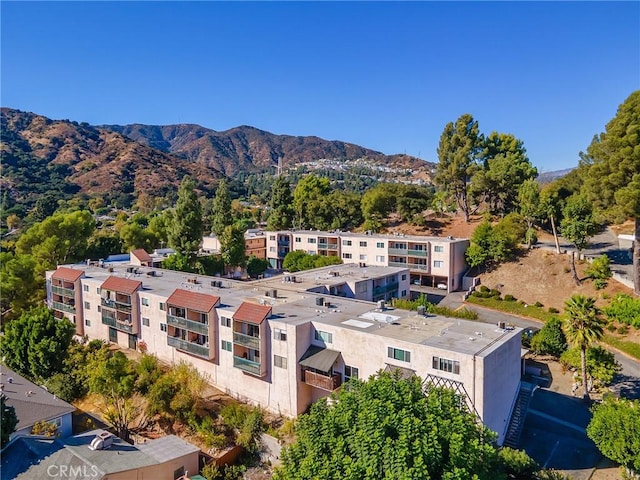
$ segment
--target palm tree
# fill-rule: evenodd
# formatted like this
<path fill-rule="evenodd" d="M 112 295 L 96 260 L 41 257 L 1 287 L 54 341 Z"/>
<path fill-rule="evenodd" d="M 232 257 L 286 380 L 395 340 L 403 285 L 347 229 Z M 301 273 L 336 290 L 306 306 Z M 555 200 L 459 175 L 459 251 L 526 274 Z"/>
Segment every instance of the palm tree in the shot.
<path fill-rule="evenodd" d="M 565 302 L 565 310 L 564 329 L 567 339 L 572 345 L 581 348 L 581 354 L 582 380 L 584 388 L 584 397 L 585 401 L 590 401 L 587 378 L 586 352 L 588 347 L 602 337 L 604 333 L 604 320 L 600 317 L 600 313 L 598 309 L 595 305 L 595 298 L 581 295 L 574 295 Z"/>

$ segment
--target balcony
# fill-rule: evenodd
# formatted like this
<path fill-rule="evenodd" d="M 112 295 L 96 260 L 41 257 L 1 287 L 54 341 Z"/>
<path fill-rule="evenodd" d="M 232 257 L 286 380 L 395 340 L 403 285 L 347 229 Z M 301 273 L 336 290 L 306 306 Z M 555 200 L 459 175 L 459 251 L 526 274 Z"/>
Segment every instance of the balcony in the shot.
<path fill-rule="evenodd" d="M 391 262 L 392 261 L 388 262 L 388 264 L 389 267 L 398 267 L 405 268 L 407 267 L 407 263 L 405 262 Z"/>
<path fill-rule="evenodd" d="M 59 286 L 55 285 L 52 285 L 52 292 L 61 296 L 70 297 L 74 297 L 76 292 L 72 289 Z"/>
<path fill-rule="evenodd" d="M 75 308 L 73 305 L 69 305 L 64 303 L 53 301 L 52 304 L 52 309 L 57 310 L 69 313 L 75 314 L 76 312 Z"/>
<path fill-rule="evenodd" d="M 255 337 L 238 332 L 234 332 L 233 340 L 235 344 L 239 345 L 256 350 L 260 350 L 260 337 Z"/>
<path fill-rule="evenodd" d="M 172 326 L 191 331 L 197 333 L 205 335 L 209 335 L 209 325 L 199 322 L 168 314 L 167 315 L 167 324 Z"/>
<path fill-rule="evenodd" d="M 338 245 L 337 244 L 323 243 L 318 243 L 318 249 L 331 250 L 336 250 L 338 249 Z"/>
<path fill-rule="evenodd" d="M 399 283 L 397 282 L 393 282 L 388 284 L 387 285 L 374 287 L 373 292 L 373 296 L 386 293 L 390 292 L 394 292 L 398 289 Z"/>
<path fill-rule="evenodd" d="M 404 248 L 389 248 L 388 250 L 388 254 L 391 255 L 407 255 L 408 251 L 408 249 Z"/>
<path fill-rule="evenodd" d="M 424 271 L 428 271 L 428 265 L 418 264 L 414 264 L 410 263 L 407 265 L 410 270 L 417 270 Z"/>
<path fill-rule="evenodd" d="M 131 304 L 123 302 L 110 299 L 102 298 L 101 301 L 101 305 L 104 307 L 115 309 L 120 311 L 131 312 L 132 308 Z"/>
<path fill-rule="evenodd" d="M 238 356 L 233 356 L 233 363 L 234 367 L 238 368 L 243 371 L 252 375 L 261 376 L 261 366 L 259 362 L 255 362 Z"/>
<path fill-rule="evenodd" d="M 167 339 L 167 344 L 179 350 L 202 357 L 209 359 L 210 355 L 210 351 L 208 347 L 194 343 L 183 340 L 179 338 L 168 336 Z"/>
<path fill-rule="evenodd" d="M 277 244 L 280 246 L 289 246 L 290 242 L 288 238 L 280 238 L 282 239 L 278 239 Z"/>
<path fill-rule="evenodd" d="M 102 324 L 110 326 L 122 331 L 129 333 L 133 333 L 134 329 L 133 327 L 133 323 L 129 321 L 119 320 L 106 314 L 103 311 L 102 316 Z"/>
<path fill-rule="evenodd" d="M 426 257 L 427 255 L 427 251 L 425 250 L 421 250 L 409 249 L 408 251 L 407 249 L 407 254 L 414 257 Z"/>
<path fill-rule="evenodd" d="M 340 374 L 335 374 L 331 376 L 325 375 L 318 373 L 311 370 L 303 370 L 303 381 L 308 385 L 328 391 L 334 391 L 341 385 L 342 381 Z"/>

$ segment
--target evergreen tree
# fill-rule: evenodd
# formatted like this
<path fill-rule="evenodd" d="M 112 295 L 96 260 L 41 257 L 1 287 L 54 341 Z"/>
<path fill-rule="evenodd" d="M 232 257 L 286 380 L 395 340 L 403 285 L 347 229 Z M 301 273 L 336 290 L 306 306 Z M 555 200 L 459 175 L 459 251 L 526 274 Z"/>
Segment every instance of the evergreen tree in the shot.
<path fill-rule="evenodd" d="M 561 230 L 562 236 L 571 242 L 576 248 L 580 257 L 581 252 L 588 244 L 589 238 L 596 234 L 599 228 L 594 219 L 592 205 L 584 196 L 574 195 L 568 199 L 563 211 L 563 218 L 561 224 Z M 578 287 L 581 283 L 577 275 L 575 264 L 575 257 L 572 252 L 571 259 L 571 269 L 574 281 Z"/>
<path fill-rule="evenodd" d="M 629 216 L 635 219 L 635 239 L 633 254 L 634 289 L 636 294 L 640 296 L 640 96 L 640 90 L 632 93 L 618 109 L 616 116 L 606 125 L 605 132 L 595 136 L 582 159 L 589 165 L 584 176 L 584 189 L 598 211 L 612 219 L 622 220 Z"/>
<path fill-rule="evenodd" d="M 455 123 L 451 122 L 447 124 L 441 136 L 437 152 L 439 160 L 434 181 L 439 188 L 447 192 L 449 196 L 455 199 L 459 210 L 464 214 L 465 221 L 469 221 L 471 208 L 469 198 L 469 180 L 477 170 L 478 166 L 477 162 L 482 148 L 483 140 L 477 123 L 470 114 L 462 114 Z"/>
<path fill-rule="evenodd" d="M 18 423 L 18 419 L 14 407 L 6 404 L 7 397 L 3 394 L 0 394 L 0 413 L 1 417 L 0 426 L 0 433 L 1 437 L 0 444 L 0 448 L 3 448 L 9 441 L 10 436 L 15 430 Z"/>
<path fill-rule="evenodd" d="M 225 228 L 233 223 L 233 218 L 231 210 L 231 200 L 228 187 L 225 180 L 221 179 L 218 185 L 212 208 L 212 224 L 211 231 L 219 238 L 222 234 Z"/>
<path fill-rule="evenodd" d="M 177 202 L 172 215 L 172 221 L 168 233 L 168 240 L 170 247 L 178 252 L 191 258 L 198 249 L 202 241 L 203 232 L 202 213 L 201 205 L 195 192 L 195 183 L 190 177 L 185 176 L 179 188 Z"/>
<path fill-rule="evenodd" d="M 267 226 L 268 230 L 284 230 L 292 227 L 293 215 L 293 199 L 290 184 L 286 178 L 280 175 L 274 181 L 271 192 L 270 207 L 270 213 L 267 222 Z"/>
<path fill-rule="evenodd" d="M 220 244 L 221 256 L 225 265 L 225 266 L 240 267 L 244 266 L 246 261 L 244 231 L 236 224 L 225 227 L 225 228 L 220 237 Z"/>

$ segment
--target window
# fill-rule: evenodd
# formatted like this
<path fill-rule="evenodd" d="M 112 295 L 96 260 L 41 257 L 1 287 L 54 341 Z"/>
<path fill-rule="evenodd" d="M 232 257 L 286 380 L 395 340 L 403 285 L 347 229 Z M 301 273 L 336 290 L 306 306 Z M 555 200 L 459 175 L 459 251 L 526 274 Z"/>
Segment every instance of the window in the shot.
<path fill-rule="evenodd" d="M 225 317 L 226 316 L 221 316 L 220 321 L 221 325 L 225 327 L 231 327 L 231 318 Z"/>
<path fill-rule="evenodd" d="M 296 243 L 301 243 L 302 239 L 301 241 L 301 237 L 295 237 L 294 240 Z"/>
<path fill-rule="evenodd" d="M 359 260 L 364 261 L 367 259 L 367 256 L 363 254 L 360 254 L 359 256 Z"/>
<path fill-rule="evenodd" d="M 402 299 L 403 298 L 407 296 L 407 294 L 406 290 L 402 290 L 401 295 Z"/>
<path fill-rule="evenodd" d="M 90 310 L 90 303 L 88 301 L 84 301 L 84 309 L 86 310 Z"/>
<path fill-rule="evenodd" d="M 149 327 L 150 326 L 150 322 L 149 318 L 143 317 L 142 318 L 142 322 L 143 326 Z"/>
<path fill-rule="evenodd" d="M 286 341 L 287 339 L 287 334 L 285 330 L 280 329 L 276 328 L 275 330 L 274 328 L 274 338 L 275 340 Z"/>
<path fill-rule="evenodd" d="M 89 292 L 89 285 L 85 284 L 84 286 L 83 284 L 83 291 L 85 292 Z"/>
<path fill-rule="evenodd" d="M 269 239 L 270 241 L 274 241 L 276 240 L 276 236 L 275 235 L 271 235 L 270 237 L 269 235 Z"/>
<path fill-rule="evenodd" d="M 407 277 L 407 276 L 406 274 L 402 274 L 401 279 L 403 281 L 405 281 Z"/>
<path fill-rule="evenodd" d="M 160 323 L 160 330 L 163 332 L 167 332 L 167 324 L 165 323 Z"/>
<path fill-rule="evenodd" d="M 269 251 L 271 252 L 275 252 L 276 250 L 276 248 L 272 246 L 273 247 L 269 247 Z"/>
<path fill-rule="evenodd" d="M 101 288 L 99 287 L 96 288 L 96 292 L 99 296 L 101 293 Z"/>
<path fill-rule="evenodd" d="M 459 374 L 460 372 L 460 366 L 459 361 L 455 361 L 447 359 L 434 356 L 432 360 L 432 365 L 433 369 L 438 370 L 445 371 L 450 373 Z"/>
<path fill-rule="evenodd" d="M 281 356 L 275 355 L 274 356 L 274 366 L 280 368 L 287 369 L 287 358 Z"/>
<path fill-rule="evenodd" d="M 159 307 L 161 311 L 165 311 L 166 310 L 166 306 L 165 303 L 161 302 L 159 303 Z"/>
<path fill-rule="evenodd" d="M 316 239 L 314 238 L 308 238 L 307 241 L 307 243 L 311 244 L 315 244 L 316 243 Z"/>
<path fill-rule="evenodd" d="M 444 262 L 442 261 L 435 260 L 434 263 L 434 268 L 442 268 L 444 266 Z"/>
<path fill-rule="evenodd" d="M 330 344 L 332 344 L 332 334 L 333 333 L 316 330 L 315 333 L 315 340 Z"/>
<path fill-rule="evenodd" d="M 150 305 L 149 300 L 148 298 L 142 297 L 141 298 L 141 302 L 143 306 L 148 306 Z"/>
<path fill-rule="evenodd" d="M 352 241 L 350 240 L 343 240 L 342 243 L 343 246 L 350 246 L 352 245 Z"/>
<path fill-rule="evenodd" d="M 376 256 L 376 262 L 383 263 L 385 262 L 385 256 Z"/>
<path fill-rule="evenodd" d="M 436 246 L 438 245 L 434 246 L 434 252 L 437 253 L 443 253 L 444 251 L 444 247 L 440 245 L 441 246 Z"/>
<path fill-rule="evenodd" d="M 388 357 L 397 360 L 405 362 L 410 362 L 410 352 L 392 347 L 388 347 Z"/>
<path fill-rule="evenodd" d="M 98 304 L 97 309 L 98 313 L 101 313 L 101 306 L 99 305 Z"/>
<path fill-rule="evenodd" d="M 357 284 L 357 292 L 360 293 L 366 293 L 368 289 L 368 285 L 366 282 L 362 282 Z"/>
<path fill-rule="evenodd" d="M 91 325 L 91 323 L 89 319 L 85 319 L 85 326 L 90 327 Z"/>
<path fill-rule="evenodd" d="M 350 253 L 343 253 L 342 256 L 342 258 L 346 259 L 350 259 L 352 258 L 352 254 Z"/>
<path fill-rule="evenodd" d="M 359 368 L 346 365 L 345 364 L 344 376 L 345 382 L 351 379 L 351 378 L 356 379 L 360 378 L 359 377 Z"/>
<path fill-rule="evenodd" d="M 360 241 L 359 244 L 360 247 L 367 247 L 367 241 Z"/>
<path fill-rule="evenodd" d="M 230 341 L 222 340 L 221 345 L 222 350 L 223 350 L 231 352 L 232 350 L 232 344 Z"/>
<path fill-rule="evenodd" d="M 376 245 L 377 248 L 384 248 L 384 242 L 377 242 Z"/>

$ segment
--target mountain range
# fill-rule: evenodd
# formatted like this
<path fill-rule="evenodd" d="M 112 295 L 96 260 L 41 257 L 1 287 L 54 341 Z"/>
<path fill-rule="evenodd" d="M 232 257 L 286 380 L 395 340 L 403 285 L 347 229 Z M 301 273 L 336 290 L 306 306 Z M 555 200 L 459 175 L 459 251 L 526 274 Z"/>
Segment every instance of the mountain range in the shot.
<path fill-rule="evenodd" d="M 276 135 L 250 126 L 240 126 L 224 131 L 217 131 L 193 124 L 163 125 L 91 125 L 68 120 L 55 120 L 33 113 L 2 107 L 1 112 L 0 148 L 3 172 L 0 187 L 8 189 L 17 200 L 39 193 L 61 190 L 89 195 L 107 195 L 121 192 L 135 195 L 142 191 L 155 195 L 163 195 L 177 187 L 185 174 L 196 179 L 199 189 L 210 194 L 221 177 L 233 178 L 241 172 L 247 173 L 273 171 L 279 160 L 285 168 L 324 159 L 346 162 L 362 159 L 366 164 L 419 171 L 428 175 L 436 165 L 407 155 L 388 155 L 347 142 L 326 140 L 313 136 Z"/>

